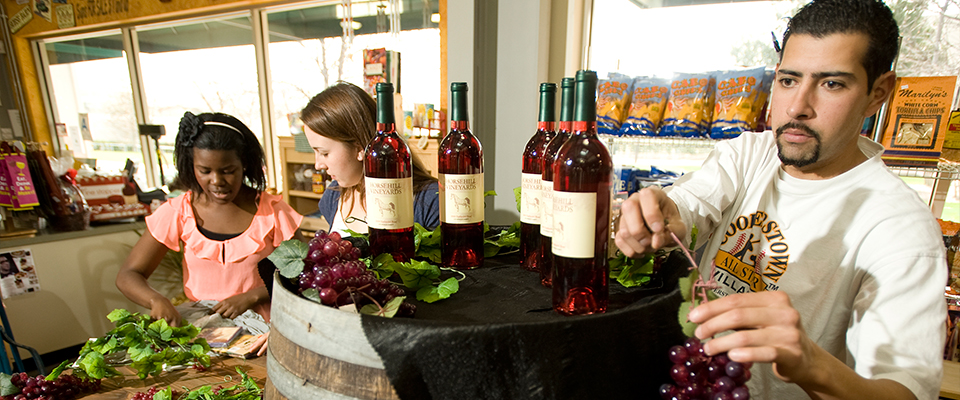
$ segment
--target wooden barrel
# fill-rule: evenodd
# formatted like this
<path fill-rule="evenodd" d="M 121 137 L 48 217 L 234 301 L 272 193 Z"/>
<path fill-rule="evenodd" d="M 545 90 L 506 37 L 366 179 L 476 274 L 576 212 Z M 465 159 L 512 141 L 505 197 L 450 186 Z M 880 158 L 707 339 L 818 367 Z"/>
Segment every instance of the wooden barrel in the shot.
<path fill-rule="evenodd" d="M 367 399 L 374 400 L 398 398 L 384 370 L 383 362 L 367 340 L 362 328 L 360 315 L 335 309 L 304 299 L 293 293 L 281 284 L 282 277 L 275 275 L 271 312 L 271 329 L 266 360 L 268 377 L 265 393 L 265 399 Z"/>

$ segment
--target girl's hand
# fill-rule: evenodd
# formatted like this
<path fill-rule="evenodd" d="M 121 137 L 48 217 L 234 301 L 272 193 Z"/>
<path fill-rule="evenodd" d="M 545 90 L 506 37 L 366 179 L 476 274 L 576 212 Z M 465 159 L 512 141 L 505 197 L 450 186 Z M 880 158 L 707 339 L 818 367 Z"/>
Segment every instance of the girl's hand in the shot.
<path fill-rule="evenodd" d="M 226 298 L 214 306 L 213 306 L 212 310 L 225 318 L 232 319 L 237 317 L 242 314 L 247 310 L 252 308 L 257 302 L 256 296 L 254 296 L 249 293 L 242 293 Z"/>
<path fill-rule="evenodd" d="M 175 327 L 179 327 L 181 322 L 182 317 L 173 305 L 170 300 L 161 296 L 159 296 L 151 301 L 150 315 L 153 319 L 158 320 L 162 319 L 166 320 L 169 325 Z"/>

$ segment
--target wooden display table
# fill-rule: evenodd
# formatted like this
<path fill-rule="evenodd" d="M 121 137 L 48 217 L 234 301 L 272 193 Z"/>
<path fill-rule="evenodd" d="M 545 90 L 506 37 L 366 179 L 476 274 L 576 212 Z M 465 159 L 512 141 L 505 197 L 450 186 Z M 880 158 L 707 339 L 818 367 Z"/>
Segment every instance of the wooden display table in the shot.
<path fill-rule="evenodd" d="M 255 381 L 261 388 L 265 386 L 267 374 L 264 356 L 247 360 L 227 357 L 214 357 L 211 361 L 211 367 L 206 371 L 202 372 L 189 368 L 163 373 L 156 377 L 151 376 L 144 380 L 139 379 L 134 370 L 126 366 L 117 368 L 124 376 L 103 379 L 101 391 L 82 398 L 96 400 L 127 400 L 136 393 L 148 390 L 152 386 L 159 385 L 163 387 L 170 386 L 176 390 L 193 389 L 205 385 L 229 387 L 239 383 L 242 379 L 235 369 L 239 367 Z"/>

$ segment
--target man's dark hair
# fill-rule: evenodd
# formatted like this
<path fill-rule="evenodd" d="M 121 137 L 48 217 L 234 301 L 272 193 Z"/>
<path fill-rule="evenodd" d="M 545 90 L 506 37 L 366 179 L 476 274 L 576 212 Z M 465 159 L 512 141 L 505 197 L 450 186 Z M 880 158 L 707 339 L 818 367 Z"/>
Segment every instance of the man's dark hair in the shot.
<path fill-rule="evenodd" d="M 783 49 L 785 49 L 790 36 L 794 34 L 804 34 L 819 38 L 838 33 L 851 34 L 861 33 L 869 37 L 869 45 L 862 61 L 868 80 L 868 92 L 872 90 L 875 80 L 882 74 L 890 70 L 898 51 L 899 29 L 892 12 L 881 0 L 814 0 L 801 8 L 790 21 L 783 37 Z M 780 55 L 782 61 L 783 50 Z"/>

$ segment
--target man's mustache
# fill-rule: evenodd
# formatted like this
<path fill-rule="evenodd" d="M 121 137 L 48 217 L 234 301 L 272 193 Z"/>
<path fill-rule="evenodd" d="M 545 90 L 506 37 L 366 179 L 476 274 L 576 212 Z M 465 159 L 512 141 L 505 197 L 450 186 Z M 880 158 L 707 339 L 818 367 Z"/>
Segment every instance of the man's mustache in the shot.
<path fill-rule="evenodd" d="M 788 129 L 795 129 L 803 131 L 809 135 L 814 137 L 819 140 L 821 135 L 815 131 L 804 124 L 797 122 L 790 122 L 781 126 L 776 129 L 777 137 L 783 134 L 784 131 Z"/>

